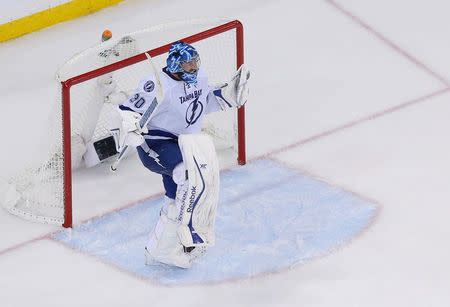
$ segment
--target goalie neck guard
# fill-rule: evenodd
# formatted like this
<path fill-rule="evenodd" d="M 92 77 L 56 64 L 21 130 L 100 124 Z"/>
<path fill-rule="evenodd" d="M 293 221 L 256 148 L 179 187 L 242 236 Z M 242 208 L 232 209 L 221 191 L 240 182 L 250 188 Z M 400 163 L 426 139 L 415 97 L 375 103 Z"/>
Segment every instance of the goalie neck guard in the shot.
<path fill-rule="evenodd" d="M 179 78 L 187 83 L 197 83 L 197 75 L 200 65 L 200 58 L 198 53 L 194 47 L 188 44 L 181 41 L 176 41 L 178 42 L 173 43 L 169 51 L 169 54 L 166 61 L 167 65 L 167 70 L 171 73 L 176 74 Z M 190 71 L 186 71 L 183 67 L 185 67 L 188 66 L 192 68 Z"/>

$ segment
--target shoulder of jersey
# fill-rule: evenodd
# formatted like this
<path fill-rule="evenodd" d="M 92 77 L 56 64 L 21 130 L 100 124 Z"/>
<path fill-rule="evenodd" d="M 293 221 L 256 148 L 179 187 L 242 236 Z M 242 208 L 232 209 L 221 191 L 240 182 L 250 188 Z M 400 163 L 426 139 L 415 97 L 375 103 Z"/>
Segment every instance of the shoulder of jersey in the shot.
<path fill-rule="evenodd" d="M 201 83 L 208 83 L 209 81 L 208 75 L 207 74 L 205 70 L 204 69 L 200 69 L 197 76 L 197 81 Z"/>
<path fill-rule="evenodd" d="M 175 80 L 166 73 L 167 72 L 162 71 L 161 70 L 160 75 L 161 82 L 164 88 L 166 89 L 178 86 L 180 83 L 180 81 Z"/>
<path fill-rule="evenodd" d="M 207 79 L 208 77 L 206 72 L 205 69 L 201 68 L 200 69 L 198 72 L 198 74 L 197 78 L 200 79 L 206 78 Z"/>
<path fill-rule="evenodd" d="M 155 77 L 154 74 L 149 74 L 141 80 L 139 87 L 141 91 L 148 93 L 151 93 L 155 91 L 156 83 Z"/>

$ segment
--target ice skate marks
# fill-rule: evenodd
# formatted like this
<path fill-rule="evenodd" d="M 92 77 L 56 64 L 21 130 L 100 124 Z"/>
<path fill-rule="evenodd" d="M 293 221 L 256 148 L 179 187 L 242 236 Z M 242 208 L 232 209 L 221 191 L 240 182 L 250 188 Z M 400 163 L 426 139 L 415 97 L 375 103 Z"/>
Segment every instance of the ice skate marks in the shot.
<path fill-rule="evenodd" d="M 275 161 L 263 159 L 221 173 L 221 187 L 216 226 L 216 245 L 190 269 L 186 270 L 164 266 L 144 266 L 144 246 L 149 232 L 156 222 L 162 199 L 154 199 L 101 217 L 76 227 L 71 230 L 64 230 L 54 235 L 54 239 L 61 241 L 75 249 L 97 257 L 106 262 L 156 283 L 177 285 L 200 283 L 213 283 L 257 276 L 261 274 L 280 271 L 329 253 L 359 234 L 367 227 L 376 215 L 377 209 L 376 205 L 351 193 L 291 169 Z"/>

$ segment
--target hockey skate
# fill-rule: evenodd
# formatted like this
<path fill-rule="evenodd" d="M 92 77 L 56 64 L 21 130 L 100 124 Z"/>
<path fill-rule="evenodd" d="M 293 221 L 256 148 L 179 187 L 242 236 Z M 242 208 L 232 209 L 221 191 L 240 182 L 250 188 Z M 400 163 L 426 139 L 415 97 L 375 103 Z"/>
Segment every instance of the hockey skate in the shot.
<path fill-rule="evenodd" d="M 205 246 L 198 246 L 196 247 L 183 247 L 185 253 L 187 253 L 190 259 L 191 264 L 195 262 L 195 261 L 206 253 L 207 247 Z"/>
<path fill-rule="evenodd" d="M 152 266 L 159 266 L 163 265 L 168 266 L 173 266 L 186 269 L 191 267 L 191 260 L 188 254 L 181 249 L 177 252 L 169 255 L 164 255 L 164 257 L 161 255 L 157 255 L 153 253 L 145 246 L 145 265 Z"/>
<path fill-rule="evenodd" d="M 207 248 L 203 246 L 197 247 L 184 247 L 175 254 L 170 255 L 163 258 L 159 256 L 152 254 L 146 246 L 144 251 L 145 257 L 145 265 L 150 266 L 162 266 L 160 265 L 174 266 L 182 268 L 190 268 L 195 261 L 206 253 Z"/>

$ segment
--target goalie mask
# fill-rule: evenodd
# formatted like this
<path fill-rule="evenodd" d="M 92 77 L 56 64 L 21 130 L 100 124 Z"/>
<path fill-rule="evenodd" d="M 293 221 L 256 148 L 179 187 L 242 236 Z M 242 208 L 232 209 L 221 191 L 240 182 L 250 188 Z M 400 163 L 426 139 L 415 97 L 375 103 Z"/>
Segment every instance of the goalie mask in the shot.
<path fill-rule="evenodd" d="M 176 74 L 179 78 L 187 83 L 196 83 L 198 71 L 200 67 L 200 58 L 198 53 L 194 47 L 184 42 L 179 41 L 174 43 L 173 43 L 169 51 L 169 54 L 167 60 L 167 68 L 170 73 Z"/>

